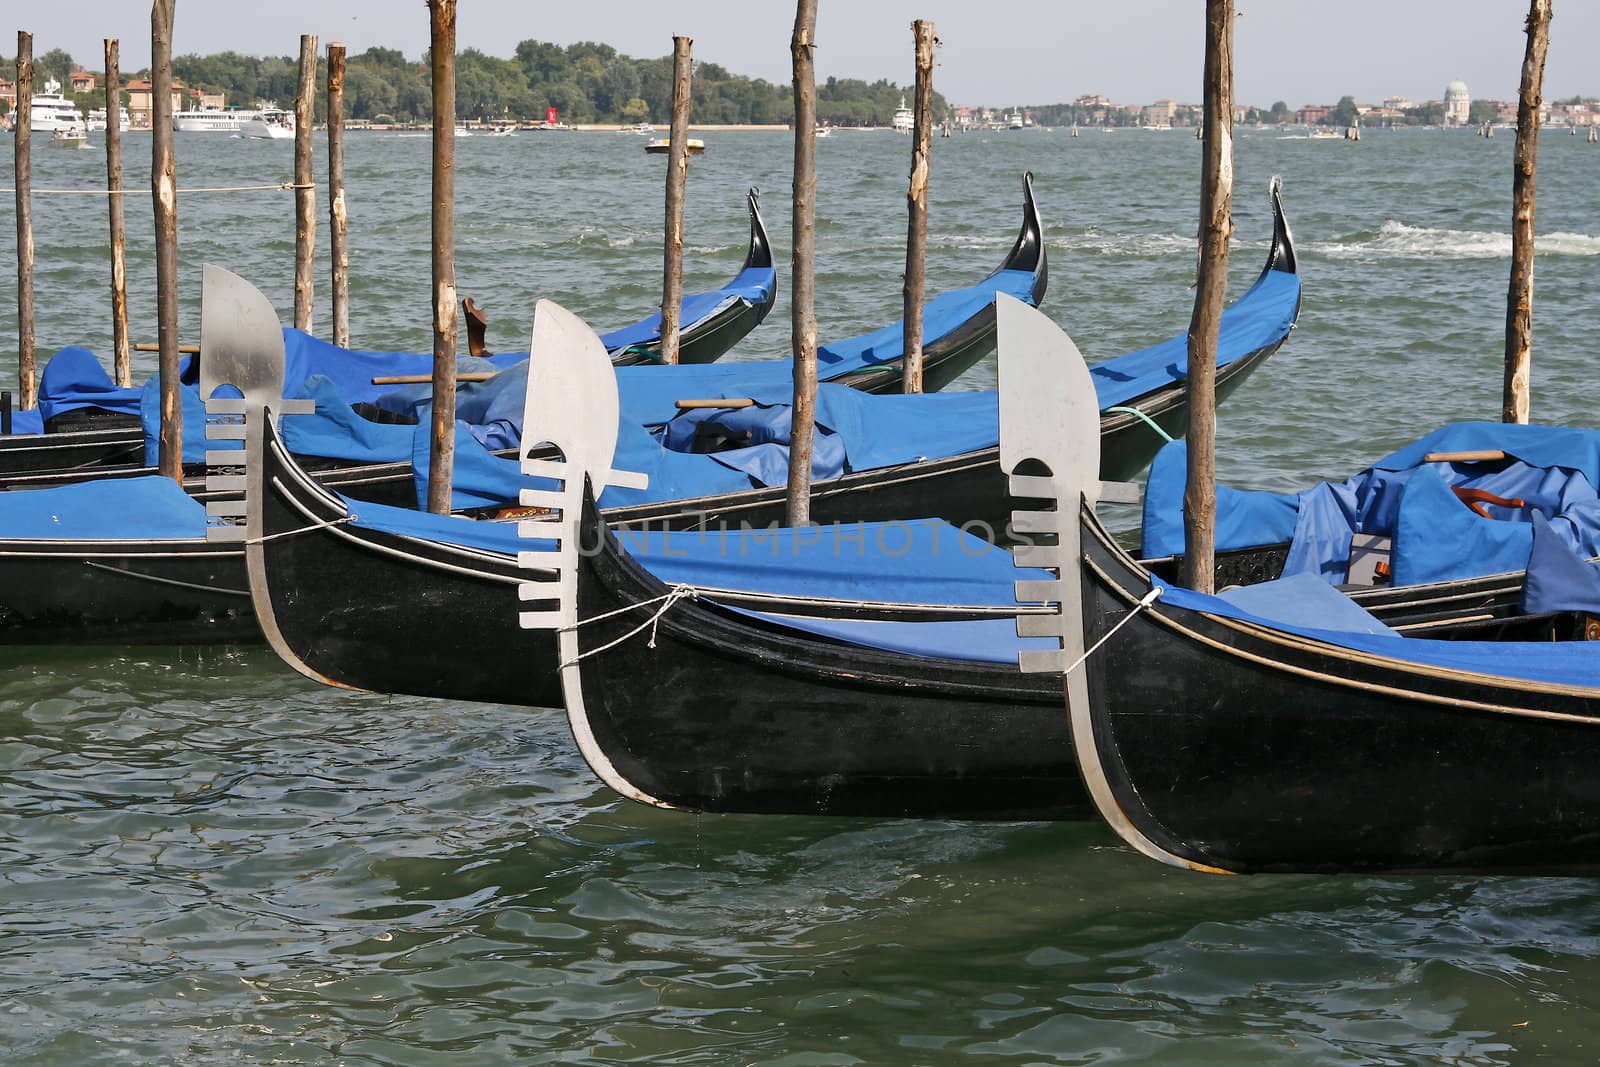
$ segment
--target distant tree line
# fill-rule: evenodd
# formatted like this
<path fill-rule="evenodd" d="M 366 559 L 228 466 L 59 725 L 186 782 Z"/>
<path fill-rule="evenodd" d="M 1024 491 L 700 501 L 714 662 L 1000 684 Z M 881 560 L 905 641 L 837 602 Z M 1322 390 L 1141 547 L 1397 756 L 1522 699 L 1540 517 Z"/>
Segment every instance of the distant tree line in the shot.
<path fill-rule="evenodd" d="M 459 118 L 470 120 L 540 120 L 551 105 L 570 123 L 665 123 L 671 118 L 672 58 L 635 59 L 606 44 L 582 42 L 566 46 L 525 39 L 508 59 L 467 48 L 457 58 L 457 106 Z M 431 81 L 427 55 L 413 61 L 394 49 L 375 47 L 347 59 L 345 90 L 348 118 L 384 122 L 427 122 L 431 117 Z M 224 92 L 229 105 L 250 106 L 263 99 L 288 108 L 295 97 L 299 59 L 286 56 L 257 57 L 230 51 L 208 55 L 184 55 L 173 58 L 174 75 L 191 91 Z M 691 122 L 706 124 L 772 124 L 793 122 L 792 86 L 734 74 L 717 63 L 697 62 L 692 80 Z M 818 119 L 834 125 L 887 125 L 908 91 L 884 79 L 874 82 L 830 77 L 818 90 Z M 53 76 L 64 84 L 76 65 L 69 54 L 57 48 L 35 59 L 40 82 Z M 319 63 L 318 121 L 325 119 L 325 63 Z M 104 106 L 103 93 L 90 93 L 77 100 L 80 107 Z M 935 116 L 947 113 L 943 98 L 935 93 Z M 148 70 L 126 75 L 148 78 Z"/>

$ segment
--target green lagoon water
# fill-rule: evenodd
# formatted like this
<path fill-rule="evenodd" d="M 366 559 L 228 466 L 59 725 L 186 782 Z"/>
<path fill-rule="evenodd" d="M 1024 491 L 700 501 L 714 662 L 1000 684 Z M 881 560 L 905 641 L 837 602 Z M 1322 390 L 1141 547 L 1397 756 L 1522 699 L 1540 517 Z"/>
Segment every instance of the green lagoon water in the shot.
<path fill-rule="evenodd" d="M 1593 1061 L 1600 1047 L 1600 884 L 1591 879 L 1445 876 L 1207 878 L 1154 866 L 1095 824 L 977 824 L 681 814 L 641 808 L 595 783 L 557 711 L 366 696 L 319 688 L 287 670 L 264 648 L 0 651 L 0 1056 L 9 1065 L 276 1063 L 466 1065 L 545 1062 L 800 1065 L 994 1063 L 1497 1063 Z M 1353 469 L 1446 420 L 1497 417 L 1509 243 L 1510 134 L 1368 131 L 1359 145 L 1243 130 L 1238 138 L 1233 295 L 1258 271 L 1268 238 L 1267 178 L 1282 174 L 1306 288 L 1300 329 L 1220 412 L 1220 467 L 1232 484 L 1281 490 Z M 1022 170 L 1032 168 L 1050 237 L 1049 313 L 1095 358 L 1183 332 L 1190 312 L 1199 151 L 1186 133 L 1023 131 L 935 141 L 929 288 L 958 286 L 992 268 L 1016 234 Z M 606 328 L 640 318 L 659 296 L 662 163 L 632 134 L 527 134 L 458 144 L 459 287 L 489 308 L 494 348 L 526 345 L 534 300 L 551 296 Z M 1537 421 L 1595 425 L 1600 235 L 1600 147 L 1547 129 L 1540 160 L 1533 410 Z M 428 138 L 351 133 L 352 335 L 360 348 L 428 350 Z M 819 143 L 819 319 L 826 338 L 898 318 L 908 141 L 884 133 L 840 133 Z M 788 138 L 779 133 L 712 133 L 690 173 L 687 284 L 707 288 L 733 274 L 744 249 L 743 189 L 759 185 L 786 275 Z M 180 207 L 184 339 L 198 334 L 200 264 L 211 260 L 251 278 L 290 316 L 294 237 L 289 193 L 187 196 Z M 95 198 L 36 197 L 40 355 L 72 342 L 109 348 L 105 207 Z M 287 181 L 289 145 L 209 135 L 178 136 L 181 187 Z M 129 198 L 132 315 L 137 340 L 155 339 L 149 200 Z M 38 146 L 33 159 L 38 187 L 83 187 L 103 182 L 103 155 Z M 788 347 L 787 277 L 773 318 L 730 358 L 772 358 Z M 146 183 L 149 139 L 128 135 L 129 184 Z M 0 299 L 0 344 L 14 350 L 15 307 Z M 319 269 L 318 333 L 328 324 L 326 269 Z M 0 257 L 15 262 L 8 195 Z M 992 359 L 957 386 L 992 386 Z"/>

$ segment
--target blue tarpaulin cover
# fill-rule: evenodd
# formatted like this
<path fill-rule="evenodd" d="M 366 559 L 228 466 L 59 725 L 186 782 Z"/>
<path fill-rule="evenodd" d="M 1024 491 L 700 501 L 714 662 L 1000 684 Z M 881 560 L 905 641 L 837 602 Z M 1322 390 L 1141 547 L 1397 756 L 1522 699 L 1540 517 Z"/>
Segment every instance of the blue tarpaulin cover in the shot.
<path fill-rule="evenodd" d="M 1158 582 L 1163 590 L 1154 610 L 1165 604 L 1233 619 L 1240 619 L 1351 650 L 1366 652 L 1412 664 L 1426 665 L 1490 676 L 1595 689 L 1600 681 L 1600 642 L 1487 642 L 1435 640 L 1317 628 L 1265 618 L 1252 613 L 1221 598 Z"/>
<path fill-rule="evenodd" d="M 1531 615 L 1576 610 L 1600 617 L 1600 569 L 1577 553 L 1540 513 L 1535 513 L 1532 518 L 1533 535 L 1524 588 L 1523 611 Z"/>
<path fill-rule="evenodd" d="M 906 622 L 780 615 L 737 608 L 729 609 L 773 624 L 854 645 L 918 657 L 1015 665 L 1020 651 L 1059 649 L 1059 640 L 1051 638 L 1025 638 L 1017 636 L 1015 620 L 1011 618 Z"/>
<path fill-rule="evenodd" d="M 346 350 L 297 329 L 285 328 L 285 382 L 290 388 L 316 375 L 332 380 L 347 404 L 374 403 L 396 387 L 372 385 L 372 377 L 432 373 L 432 354 Z M 41 377 L 39 407 L 41 420 L 76 408 L 91 407 L 133 415 L 141 414 L 145 385 L 118 389 L 92 352 L 79 346 L 68 346 L 49 360 Z M 773 267 L 743 269 L 725 288 L 686 296 L 682 302 L 681 329 L 687 330 L 736 301 L 764 302 L 777 282 Z M 659 339 L 660 311 L 641 321 L 600 336 L 603 344 L 613 353 Z M 462 370 L 505 369 L 527 359 L 526 351 L 463 359 L 459 365 Z M 42 433 L 42 421 L 13 419 L 13 433 Z M 185 357 L 180 364 L 182 380 L 192 387 L 198 380 L 192 357 Z M 421 386 L 419 395 L 426 396 L 427 386 Z"/>
<path fill-rule="evenodd" d="M 1240 609 L 1262 618 L 1320 629 L 1392 635 L 1394 631 L 1357 604 L 1351 598 L 1312 575 L 1297 574 L 1276 580 L 1224 590 L 1218 596 Z"/>
<path fill-rule="evenodd" d="M 1301 292 L 1299 275 L 1269 269 L 1243 296 L 1224 312 L 1219 329 L 1217 365 L 1222 366 L 1285 338 L 1294 323 Z M 1180 334 L 1161 343 L 1096 364 L 1090 368 L 1101 408 L 1124 404 L 1159 387 L 1184 380 L 1187 372 L 1187 334 Z"/>
<path fill-rule="evenodd" d="M 56 487 L 0 493 L 0 535 L 9 540 L 159 540 L 204 539 L 206 526 L 205 506 L 193 499 L 174 480 L 156 475 L 133 478 L 103 479 Z"/>
<path fill-rule="evenodd" d="M 965 606 L 1014 605 L 1016 580 L 1049 578 L 1043 570 L 1014 568 L 1010 552 L 936 518 L 887 522 L 837 524 L 795 530 L 768 528 L 698 531 L 617 530 L 624 548 L 663 582 L 762 593 L 914 604 Z M 345 501 L 355 527 L 510 555 L 550 544 L 519 538 L 516 523 L 478 521 L 356 501 Z"/>
<path fill-rule="evenodd" d="M 1221 551 L 1287 542 L 1293 537 L 1300 498 L 1257 491 L 1243 491 L 1217 484 L 1214 550 Z M 1182 439 L 1165 444 L 1152 462 L 1143 501 L 1141 554 L 1147 558 L 1184 555 L 1185 543 L 1183 500 L 1187 477 L 1187 445 Z"/>

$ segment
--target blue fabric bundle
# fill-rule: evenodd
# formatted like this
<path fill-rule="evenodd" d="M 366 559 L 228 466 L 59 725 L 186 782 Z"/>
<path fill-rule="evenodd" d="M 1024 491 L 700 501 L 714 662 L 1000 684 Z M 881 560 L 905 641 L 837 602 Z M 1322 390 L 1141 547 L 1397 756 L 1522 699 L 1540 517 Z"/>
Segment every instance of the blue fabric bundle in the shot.
<path fill-rule="evenodd" d="M 1525 569 L 1532 544 L 1534 515 L 1547 517 L 1551 532 L 1582 558 L 1600 555 L 1600 503 L 1595 490 L 1600 478 L 1600 432 L 1578 429 L 1466 422 L 1445 427 L 1379 460 L 1369 469 L 1340 483 L 1322 483 L 1294 496 L 1218 488 L 1216 547 L 1220 550 L 1291 542 L 1284 575 L 1313 574 L 1334 585 L 1345 583 L 1353 536 L 1358 533 L 1392 537 L 1392 582 L 1397 585 L 1437 582 Z M 1153 464 L 1144 502 L 1144 554 L 1151 557 L 1183 553 L 1182 504 L 1187 452 L 1179 441 L 1164 447 Z M 1483 505 L 1494 518 L 1478 516 L 1457 498 L 1452 488 L 1475 489 L 1526 504 L 1516 508 Z M 1504 463 L 1422 463 L 1428 453 L 1505 452 Z"/>

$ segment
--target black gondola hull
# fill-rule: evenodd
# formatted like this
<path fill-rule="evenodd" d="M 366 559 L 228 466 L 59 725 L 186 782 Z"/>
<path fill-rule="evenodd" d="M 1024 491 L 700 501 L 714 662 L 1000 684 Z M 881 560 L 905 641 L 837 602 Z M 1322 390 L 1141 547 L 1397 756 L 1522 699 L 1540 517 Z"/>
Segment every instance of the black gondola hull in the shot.
<path fill-rule="evenodd" d="M 1236 872 L 1456 868 L 1562 869 L 1600 862 L 1600 782 L 1591 771 L 1600 755 L 1600 700 L 1590 693 L 1398 663 L 1159 603 L 1125 625 L 1087 664 L 1095 759 L 1121 811 L 1140 834 L 1182 862 Z M 1084 641 L 1091 646 L 1150 588 L 1145 573 L 1111 545 L 1097 523 L 1084 523 Z"/>
<path fill-rule="evenodd" d="M 0 543 L 0 644 L 20 645 L 77 644 L 221 644 L 260 640 L 240 550 L 198 542 L 12 542 Z"/>
<path fill-rule="evenodd" d="M 346 510 L 339 501 L 322 492 L 288 462 L 280 441 L 270 435 L 265 451 L 262 555 L 271 580 L 266 587 L 280 652 L 302 671 L 331 684 L 373 691 L 490 702 L 549 706 L 561 703 L 554 644 L 549 634 L 529 634 L 518 629 L 516 586 L 527 578 L 511 558 L 345 525 Z"/>
<path fill-rule="evenodd" d="M 625 610 L 663 595 L 662 585 L 626 556 L 590 509 L 583 534 L 586 545 L 600 539 L 602 550 L 583 554 L 578 577 L 578 618 L 601 620 L 580 626 L 582 707 L 574 724 L 629 790 L 665 805 L 704 811 L 991 819 L 1081 819 L 1090 810 L 1076 768 L 1057 680 L 1020 674 L 1014 666 L 921 658 L 848 646 L 773 626 L 714 605 L 680 600 L 647 631 L 608 649 L 604 646 L 634 629 L 650 609 Z"/>

